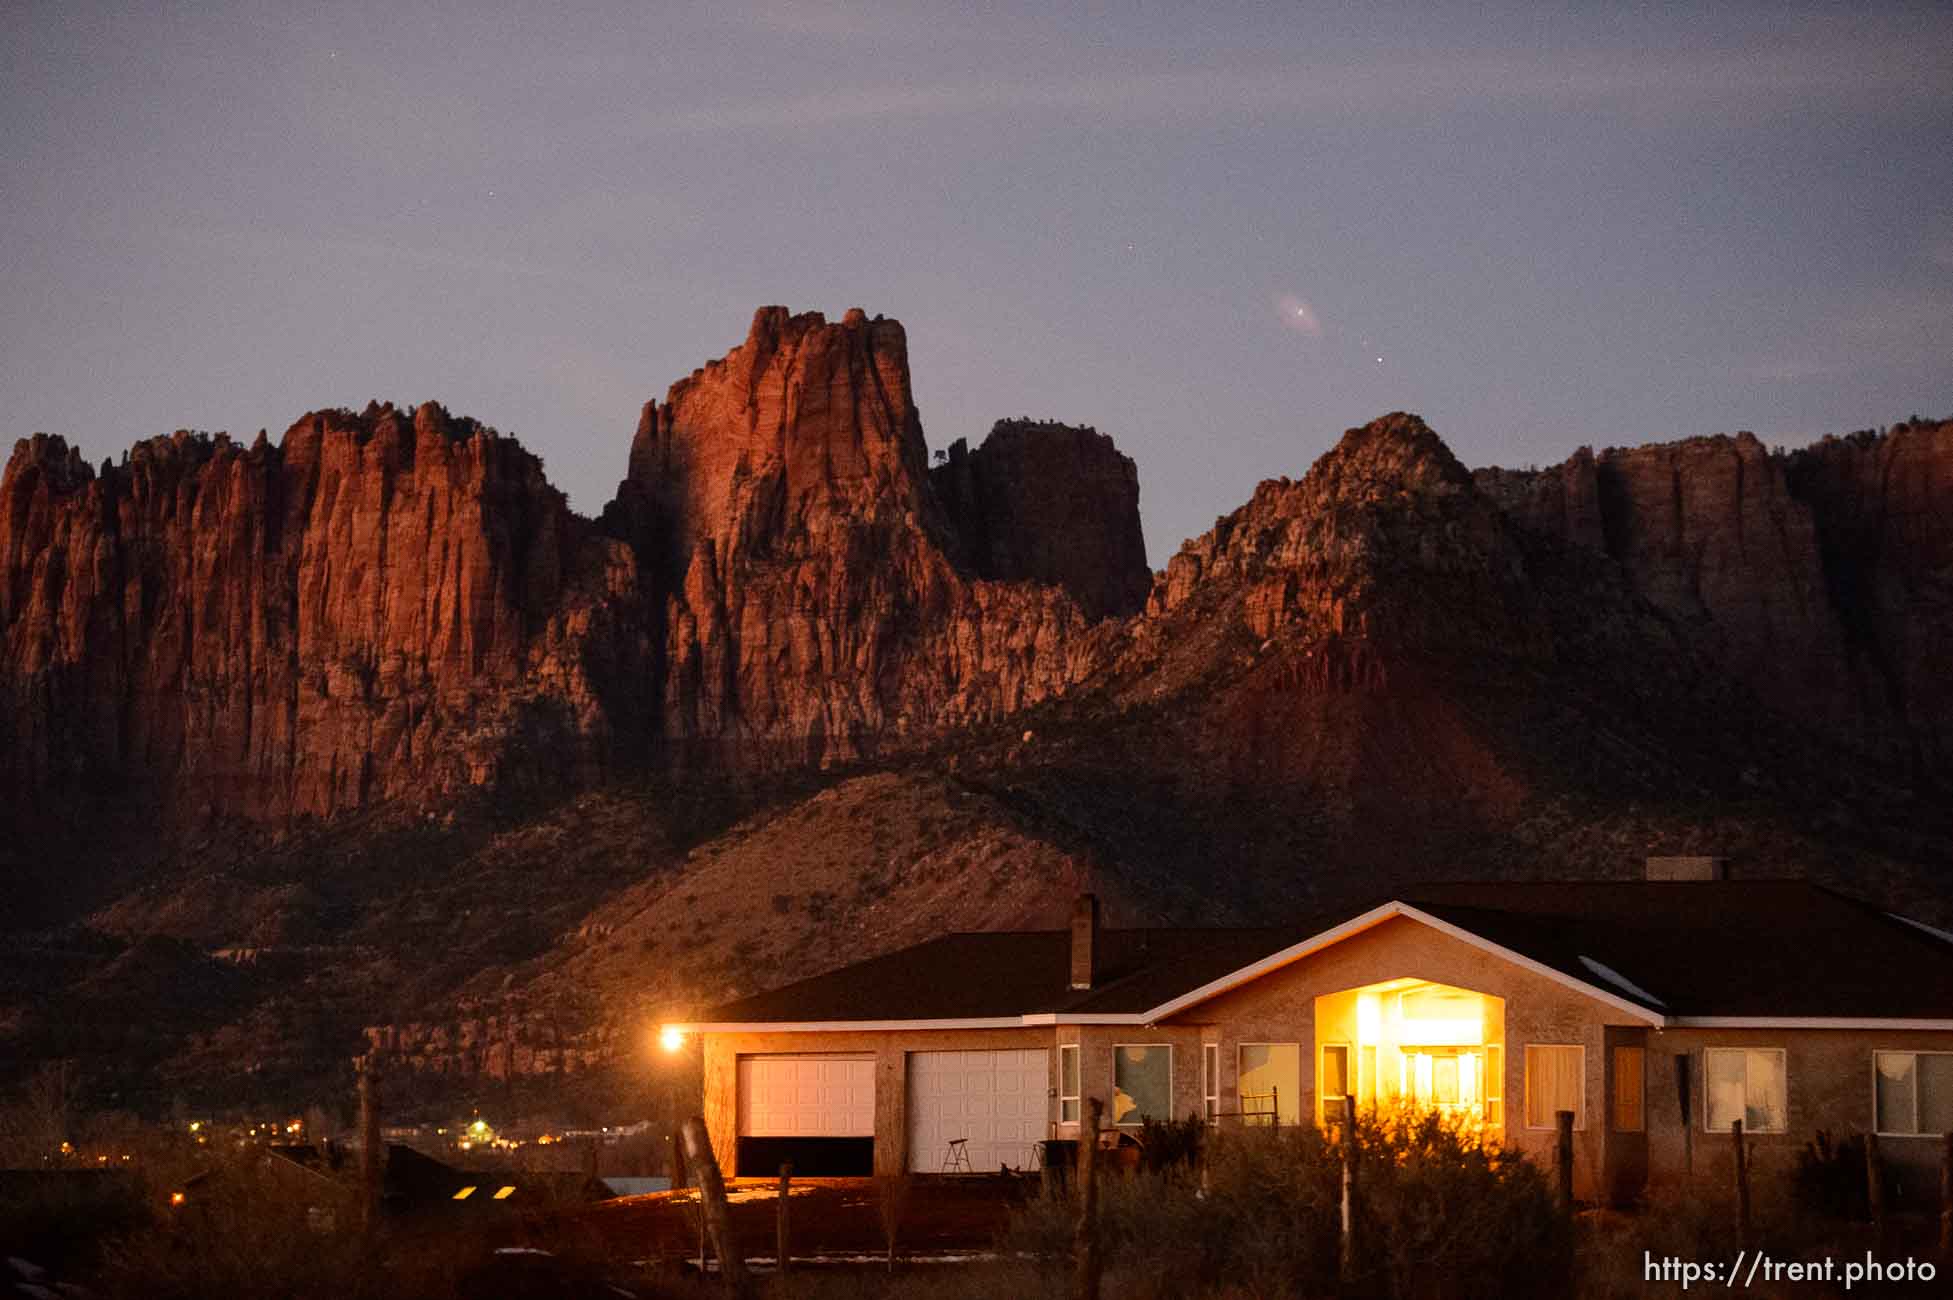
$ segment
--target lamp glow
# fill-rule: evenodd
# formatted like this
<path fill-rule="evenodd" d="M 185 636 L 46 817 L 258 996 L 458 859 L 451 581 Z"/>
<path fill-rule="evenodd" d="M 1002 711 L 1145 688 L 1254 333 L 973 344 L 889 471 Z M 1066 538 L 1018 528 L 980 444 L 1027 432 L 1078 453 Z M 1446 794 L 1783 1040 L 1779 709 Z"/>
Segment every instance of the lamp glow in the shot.
<path fill-rule="evenodd" d="M 674 1026 L 667 1026 L 662 1028 L 659 1037 L 660 1044 L 664 1051 L 671 1053 L 676 1053 L 684 1047 L 685 1036 L 682 1030 Z"/>

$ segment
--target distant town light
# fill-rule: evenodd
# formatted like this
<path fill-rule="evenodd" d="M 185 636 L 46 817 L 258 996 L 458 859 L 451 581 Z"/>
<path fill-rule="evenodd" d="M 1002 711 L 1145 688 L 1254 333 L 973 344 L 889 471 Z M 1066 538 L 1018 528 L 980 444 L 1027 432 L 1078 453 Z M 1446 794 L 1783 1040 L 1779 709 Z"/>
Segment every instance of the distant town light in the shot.
<path fill-rule="evenodd" d="M 175 1191 L 170 1194 L 170 1203 L 172 1207 L 181 1207 L 186 1201 L 186 1194 L 181 1191 Z"/>
<path fill-rule="evenodd" d="M 684 1047 L 685 1036 L 682 1030 L 675 1026 L 664 1026 L 661 1031 L 659 1037 L 660 1044 L 667 1053 L 676 1053 Z"/>

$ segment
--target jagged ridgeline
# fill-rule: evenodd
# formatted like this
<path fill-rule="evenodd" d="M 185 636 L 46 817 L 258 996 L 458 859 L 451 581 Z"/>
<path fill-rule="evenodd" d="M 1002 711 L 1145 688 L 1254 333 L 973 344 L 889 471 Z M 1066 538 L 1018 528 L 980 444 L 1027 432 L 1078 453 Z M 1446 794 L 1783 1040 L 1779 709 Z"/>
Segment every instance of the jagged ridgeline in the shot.
<path fill-rule="evenodd" d="M 771 307 L 757 313 L 746 342 L 646 405 L 618 497 L 597 524 L 576 516 L 515 440 L 434 406 L 314 412 L 272 444 L 179 434 L 144 442 L 97 474 L 56 436 L 18 443 L 0 488 L 0 796 L 18 819 L 132 801 L 179 828 L 230 817 L 276 823 L 395 802 L 438 803 L 472 787 L 594 782 L 621 763 L 818 764 L 849 760 L 948 726 L 1005 714 L 1080 677 L 1092 621 L 1136 608 L 1148 583 L 1132 464 L 1101 437 L 1012 438 L 955 459 L 957 532 L 931 484 L 900 324 L 851 312 L 837 324 Z"/>
<path fill-rule="evenodd" d="M 1304 633 L 1365 645 L 1515 651 L 1547 635 L 1540 603 L 1524 548 L 1545 541 L 1610 560 L 1631 591 L 1673 621 L 1675 632 L 1772 707 L 1863 753 L 1933 781 L 1946 771 L 1953 649 L 1947 590 L 1953 545 L 1953 433 L 1925 422 L 1773 456 L 1747 434 L 1576 456 L 1555 470 L 1465 472 L 1418 420 L 1395 416 L 1353 433 L 1300 484 L 1276 483 L 1173 559 L 1157 585 L 1145 565 L 1134 464 L 1094 430 L 1002 421 L 975 452 L 959 439 L 931 472 L 899 323 L 850 311 L 840 322 L 762 308 L 744 343 L 645 405 L 617 498 L 596 523 L 576 516 L 517 442 L 432 404 L 307 414 L 275 444 L 182 434 L 146 441 L 97 473 L 56 436 L 18 442 L 0 485 L 0 796 L 17 826 L 109 803 L 181 829 L 229 818 L 276 824 L 395 803 L 437 804 L 469 789 L 593 784 L 624 763 L 753 768 L 856 761 L 1015 712 L 1132 662 L 1128 643 L 1222 575 L 1256 584 L 1241 616 L 1258 635 L 1287 626 L 1287 611 L 1315 599 Z"/>

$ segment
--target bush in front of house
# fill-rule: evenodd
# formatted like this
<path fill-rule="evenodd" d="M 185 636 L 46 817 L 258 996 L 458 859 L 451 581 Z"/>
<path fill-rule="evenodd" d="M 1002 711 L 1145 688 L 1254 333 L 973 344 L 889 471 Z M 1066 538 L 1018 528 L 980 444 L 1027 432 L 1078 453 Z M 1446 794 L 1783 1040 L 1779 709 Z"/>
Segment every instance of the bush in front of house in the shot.
<path fill-rule="evenodd" d="M 1223 1291 L 1258 1295 L 1337 1294 L 1343 1152 L 1340 1143 L 1307 1126 L 1208 1132 L 1204 1160 L 1102 1181 L 1100 1231 L 1109 1295 L 1184 1296 Z M 1521 1155 L 1483 1144 L 1474 1132 L 1429 1113 L 1366 1117 L 1357 1125 L 1357 1228 L 1353 1294 L 1426 1299 L 1565 1296 L 1572 1270 L 1572 1228 L 1542 1170 Z M 1078 1203 L 1068 1194 L 1038 1198 L 1015 1217 L 1004 1247 L 1062 1268 L 1073 1246 Z"/>

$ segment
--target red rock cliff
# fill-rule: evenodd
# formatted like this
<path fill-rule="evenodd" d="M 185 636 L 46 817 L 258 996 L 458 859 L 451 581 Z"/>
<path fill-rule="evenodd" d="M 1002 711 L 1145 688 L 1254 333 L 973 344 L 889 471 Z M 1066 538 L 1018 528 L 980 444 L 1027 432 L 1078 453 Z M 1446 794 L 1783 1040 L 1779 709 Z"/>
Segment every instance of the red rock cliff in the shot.
<path fill-rule="evenodd" d="M 1063 591 L 1047 586 L 983 581 L 958 570 L 950 528 L 928 483 L 925 444 L 911 393 L 905 336 L 900 323 L 851 311 L 838 323 L 772 306 L 757 312 L 745 343 L 671 388 L 664 404 L 645 408 L 614 518 L 644 546 L 664 619 L 661 735 L 672 758 L 758 766 L 845 761 L 952 725 L 999 715 L 1063 690 L 1090 662 L 1081 609 Z"/>
<path fill-rule="evenodd" d="M 276 446 L 182 433 L 137 444 L 122 463 L 93 474 L 58 437 L 19 443 L 0 483 L 0 757 L 9 791 L 51 798 L 126 790 L 149 795 L 175 819 L 320 817 L 382 800 L 431 798 L 522 774 L 516 766 L 593 772 L 608 751 L 607 683 L 592 678 L 593 660 L 630 656 L 631 629 L 608 606 L 630 602 L 637 585 L 629 549 L 591 536 L 544 480 L 539 462 L 512 441 L 428 403 L 410 415 L 387 406 L 309 414 Z"/>

